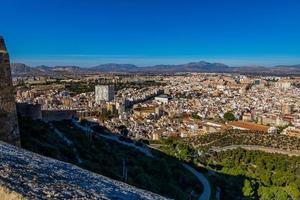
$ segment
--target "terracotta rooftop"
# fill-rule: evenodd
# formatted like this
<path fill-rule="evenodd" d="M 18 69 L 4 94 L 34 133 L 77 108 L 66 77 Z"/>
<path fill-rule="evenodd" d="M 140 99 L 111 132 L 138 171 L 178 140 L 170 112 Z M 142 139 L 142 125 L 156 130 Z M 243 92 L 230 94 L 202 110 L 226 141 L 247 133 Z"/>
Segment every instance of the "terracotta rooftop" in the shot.
<path fill-rule="evenodd" d="M 268 129 L 271 127 L 267 126 L 261 125 L 249 122 L 239 121 L 234 121 L 229 123 L 228 124 L 228 125 L 242 128 L 251 130 L 264 132 L 268 132 Z"/>

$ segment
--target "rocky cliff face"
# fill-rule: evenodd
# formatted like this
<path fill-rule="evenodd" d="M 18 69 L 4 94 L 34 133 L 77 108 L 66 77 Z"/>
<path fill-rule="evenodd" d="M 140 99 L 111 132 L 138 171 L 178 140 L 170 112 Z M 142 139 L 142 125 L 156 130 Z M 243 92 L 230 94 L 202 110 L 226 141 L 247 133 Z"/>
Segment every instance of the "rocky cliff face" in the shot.
<path fill-rule="evenodd" d="M 0 140 L 4 141 L 17 146 L 20 146 L 20 139 L 18 125 L 15 102 L 14 91 L 12 83 L 9 56 L 6 49 L 3 38 L 0 35 Z"/>
<path fill-rule="evenodd" d="M 147 199 L 151 200 L 166 199 L 160 196 L 108 178 L 100 175 L 95 174 L 77 167 L 73 165 L 45 157 L 27 151 L 0 141 L 0 197 L 7 197 L 4 199 L 28 199 L 32 200 L 37 199 L 111 199 L 130 200 Z"/>

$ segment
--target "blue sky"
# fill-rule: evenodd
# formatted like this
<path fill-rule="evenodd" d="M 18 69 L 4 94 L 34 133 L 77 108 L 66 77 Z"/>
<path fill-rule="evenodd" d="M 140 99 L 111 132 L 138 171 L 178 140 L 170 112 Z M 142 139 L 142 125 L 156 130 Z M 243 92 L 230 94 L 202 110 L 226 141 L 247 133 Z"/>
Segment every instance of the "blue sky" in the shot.
<path fill-rule="evenodd" d="M 32 65 L 48 65 L 73 64 L 83 66 L 91 66 L 106 62 L 131 63 L 143 66 L 155 64 L 173 64 L 204 60 L 214 62 L 221 62 L 231 65 L 261 65 L 300 64 L 300 0 L 294 0 L 141 0 L 0 0 L 1 12 L 0 35 L 4 36 L 13 62 L 22 62 Z"/>

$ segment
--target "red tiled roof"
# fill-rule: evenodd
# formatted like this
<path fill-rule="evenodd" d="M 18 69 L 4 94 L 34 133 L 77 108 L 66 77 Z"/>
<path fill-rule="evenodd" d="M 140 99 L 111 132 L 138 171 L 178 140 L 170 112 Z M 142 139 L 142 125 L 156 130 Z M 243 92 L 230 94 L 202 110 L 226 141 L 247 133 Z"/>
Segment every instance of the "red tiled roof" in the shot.
<path fill-rule="evenodd" d="M 227 125 L 234 126 L 246 129 L 257 131 L 267 132 L 270 127 L 268 126 L 261 125 L 249 122 L 239 121 L 235 121 L 231 122 Z"/>

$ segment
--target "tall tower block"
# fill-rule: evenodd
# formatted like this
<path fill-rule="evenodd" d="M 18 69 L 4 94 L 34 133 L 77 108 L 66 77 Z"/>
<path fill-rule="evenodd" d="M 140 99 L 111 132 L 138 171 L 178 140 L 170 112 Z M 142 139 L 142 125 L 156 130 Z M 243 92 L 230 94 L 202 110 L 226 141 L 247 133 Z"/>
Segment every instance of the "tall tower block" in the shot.
<path fill-rule="evenodd" d="M 0 140 L 11 144 L 16 146 L 20 146 L 20 137 L 18 123 L 16 108 L 14 93 L 14 89 L 12 83 L 11 71 L 10 66 L 9 56 L 5 45 L 4 40 L 0 35 Z"/>

